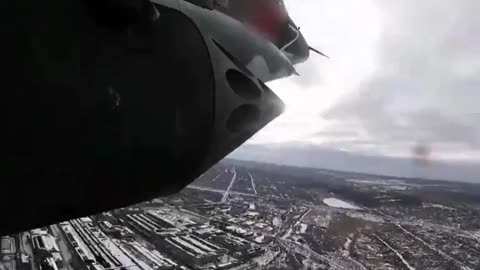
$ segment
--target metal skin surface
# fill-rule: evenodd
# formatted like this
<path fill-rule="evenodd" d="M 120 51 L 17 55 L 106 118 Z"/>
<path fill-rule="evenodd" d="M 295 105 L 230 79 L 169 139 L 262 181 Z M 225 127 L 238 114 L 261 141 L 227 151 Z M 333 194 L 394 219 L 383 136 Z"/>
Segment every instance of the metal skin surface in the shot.
<path fill-rule="evenodd" d="M 155 0 L 155 5 L 146 0 L 25 0 L 5 2 L 0 12 L 5 22 L 0 54 L 5 70 L 0 76 L 3 85 L 1 102 L 6 111 L 3 122 L 5 138 L 1 142 L 0 236 L 7 234 L 122 207 L 179 191 L 245 141 L 282 112 L 284 104 L 263 82 L 291 75 L 294 69 L 291 62 L 279 49 L 223 13 L 179 0 Z"/>
<path fill-rule="evenodd" d="M 205 8 L 190 2 L 197 2 L 193 0 L 189 2 L 185 1 L 179 1 L 178 9 L 182 11 L 196 23 L 200 30 L 221 44 L 229 52 L 236 57 L 241 64 L 245 66 L 256 76 L 264 82 L 267 82 L 289 76 L 295 73 L 294 64 L 302 63 L 308 59 L 309 55 L 309 51 L 308 46 L 301 32 L 299 38 L 293 45 L 290 50 L 282 51 L 276 46 L 238 20 L 233 18 L 215 7 L 211 8 Z M 282 39 L 292 38 L 292 33 L 288 31 L 288 26 L 285 26 L 284 33 Z M 152 0 L 153 3 L 163 4 L 164 0 Z M 296 26 L 289 17 L 285 19 L 296 28 Z M 248 0 L 238 0 L 236 1 L 248 2 Z M 171 0 L 167 0 L 170 4 Z"/>

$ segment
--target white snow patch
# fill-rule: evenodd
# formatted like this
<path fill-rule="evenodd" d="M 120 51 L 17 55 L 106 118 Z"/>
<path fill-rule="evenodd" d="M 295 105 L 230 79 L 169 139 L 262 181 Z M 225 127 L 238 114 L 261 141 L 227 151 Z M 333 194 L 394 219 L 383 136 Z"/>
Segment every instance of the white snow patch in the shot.
<path fill-rule="evenodd" d="M 293 231 L 292 227 L 290 227 L 287 231 L 281 238 L 285 240 L 286 239 L 290 237 Z"/>
<path fill-rule="evenodd" d="M 306 231 L 308 227 L 308 225 L 303 223 L 301 223 L 300 226 L 301 226 L 300 231 L 301 235 L 302 234 L 306 233 Z"/>
<path fill-rule="evenodd" d="M 395 190 L 405 190 L 409 188 L 407 186 L 395 185 L 393 186 L 387 186 L 388 189 Z"/>
<path fill-rule="evenodd" d="M 349 256 L 349 252 L 350 246 L 352 242 L 351 238 L 348 237 L 347 236 L 346 241 L 343 246 L 344 248 L 345 249 L 341 251 L 341 253 L 344 257 L 348 257 Z"/>
<path fill-rule="evenodd" d="M 346 181 L 351 182 L 362 184 L 377 185 L 393 185 L 391 184 L 403 185 L 407 183 L 405 182 L 400 180 L 390 179 L 380 180 L 382 179 L 346 179 Z"/>
<path fill-rule="evenodd" d="M 281 226 L 282 222 L 278 217 L 274 217 L 272 223 L 275 227 L 277 227 Z"/>
<path fill-rule="evenodd" d="M 456 209 L 454 208 L 448 207 L 443 205 L 430 203 L 423 203 L 422 206 L 424 207 L 439 208 L 439 209 L 452 210 L 452 211 Z"/>
<path fill-rule="evenodd" d="M 388 186 L 389 189 L 398 190 L 405 190 L 409 188 L 406 186 Z"/>
<path fill-rule="evenodd" d="M 344 243 L 344 247 L 347 251 L 349 249 L 352 242 L 352 240 L 348 237 L 347 236 L 346 242 Z"/>
<path fill-rule="evenodd" d="M 478 230 L 478 231 L 473 233 L 474 237 L 476 237 L 479 241 L 480 239 L 480 230 Z"/>
<path fill-rule="evenodd" d="M 362 219 L 363 220 L 372 222 L 377 223 L 383 223 L 386 221 L 380 216 L 368 213 L 352 212 L 347 212 L 346 215 L 352 218 Z"/>
<path fill-rule="evenodd" d="M 325 203 L 325 204 L 331 207 L 339 208 L 356 210 L 360 210 L 361 208 L 358 207 L 349 203 L 348 203 L 336 198 L 327 198 L 322 201 Z"/>
<path fill-rule="evenodd" d="M 261 235 L 257 237 L 253 240 L 258 243 L 263 243 L 264 241 L 265 236 L 263 235 Z"/>

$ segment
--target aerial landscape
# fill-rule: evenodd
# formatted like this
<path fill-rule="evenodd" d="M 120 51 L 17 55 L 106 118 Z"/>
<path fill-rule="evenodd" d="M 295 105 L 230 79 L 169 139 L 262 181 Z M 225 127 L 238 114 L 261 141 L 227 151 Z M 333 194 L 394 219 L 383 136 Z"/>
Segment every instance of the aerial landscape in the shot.
<path fill-rule="evenodd" d="M 141 270 L 162 269 L 416 269 L 480 269 L 480 184 L 420 179 L 411 179 L 307 168 L 292 167 L 234 160 L 224 160 L 205 173 L 180 193 L 169 197 L 159 198 L 133 206 L 2 237 L 0 270 L 31 269 L 37 270 L 50 269 L 137 269 Z"/>

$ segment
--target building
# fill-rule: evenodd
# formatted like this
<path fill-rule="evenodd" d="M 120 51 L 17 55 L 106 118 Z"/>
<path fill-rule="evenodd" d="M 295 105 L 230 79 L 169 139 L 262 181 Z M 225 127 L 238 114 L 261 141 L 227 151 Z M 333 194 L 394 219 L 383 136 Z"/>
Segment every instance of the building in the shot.
<path fill-rule="evenodd" d="M 133 229 L 142 235 L 146 237 L 153 237 L 156 233 L 156 231 L 160 230 L 163 228 L 171 228 L 173 227 L 169 225 L 163 226 L 166 224 L 161 224 L 142 213 L 134 213 L 130 214 L 126 214 L 125 216 L 125 220 L 131 227 Z"/>
<path fill-rule="evenodd" d="M 103 232 L 116 238 L 129 239 L 133 239 L 135 236 L 134 232 L 128 228 L 124 226 L 117 225 L 113 225 L 108 221 L 101 221 L 100 220 L 99 225 Z"/>
<path fill-rule="evenodd" d="M 193 233 L 205 239 L 210 237 L 214 235 L 223 234 L 225 233 L 222 230 L 218 229 L 213 226 L 209 225 L 201 225 L 193 230 Z"/>
<path fill-rule="evenodd" d="M 150 238 L 171 236 L 177 234 L 181 232 L 181 229 L 174 226 L 175 222 L 170 221 L 169 219 L 165 219 L 157 217 L 153 215 L 141 213 L 135 214 L 128 214 L 125 216 L 128 224 L 134 229 L 142 235 Z"/>
<path fill-rule="evenodd" d="M 15 254 L 16 250 L 15 243 L 15 239 L 12 237 L 8 237 L 6 236 L 1 238 L 1 255 L 10 255 Z"/>
<path fill-rule="evenodd" d="M 58 268 L 53 258 L 51 257 L 45 257 L 41 259 L 39 266 L 39 270 L 58 270 Z"/>
<path fill-rule="evenodd" d="M 32 242 L 34 249 L 44 249 L 50 252 L 59 252 L 59 249 L 55 239 L 52 235 L 48 234 L 45 234 L 41 235 L 33 235 L 32 238 Z"/>
<path fill-rule="evenodd" d="M 226 249 L 218 246 L 206 240 L 200 238 L 194 235 L 183 235 L 179 236 L 168 237 L 158 241 L 158 248 L 163 250 L 168 253 L 180 260 L 185 261 L 191 264 L 199 265 L 203 265 L 217 261 L 219 257 L 226 253 Z"/>
<path fill-rule="evenodd" d="M 118 246 L 136 262 L 142 269 L 147 270 L 165 270 L 178 269 L 179 266 L 173 261 L 158 251 L 153 249 L 148 248 L 144 245 L 140 243 L 135 241 L 123 240 L 118 240 Z"/>
<path fill-rule="evenodd" d="M 183 215 L 177 213 L 167 208 L 163 208 L 165 209 L 155 210 L 151 210 L 147 211 L 147 215 L 160 222 L 162 222 L 170 225 L 177 228 L 182 229 L 190 228 L 197 225 L 197 223 L 187 218 Z"/>
<path fill-rule="evenodd" d="M 99 267 L 108 268 L 127 268 L 130 270 L 140 270 L 137 264 L 132 261 L 119 247 L 96 226 L 94 224 L 90 218 L 83 218 L 81 219 L 77 219 L 70 221 L 71 229 L 67 226 L 62 227 L 66 233 L 70 233 L 73 240 L 77 246 L 75 249 L 79 256 L 87 264 L 89 268 L 94 269 Z M 95 264 L 101 265 L 97 267 Z"/>
<path fill-rule="evenodd" d="M 61 266 L 63 259 L 60 254 L 60 250 L 57 244 L 54 236 L 50 234 L 47 230 L 41 229 L 36 229 L 31 231 L 32 235 L 31 237 L 32 245 L 34 251 L 37 255 L 41 254 L 41 257 L 46 256 L 49 260 L 53 260 L 57 266 Z M 47 261 L 45 267 L 49 267 Z"/>
<path fill-rule="evenodd" d="M 31 230 L 30 233 L 32 235 L 46 235 L 48 234 L 48 230 L 47 230 L 43 228 L 36 228 L 38 229 Z"/>
<path fill-rule="evenodd" d="M 91 270 L 104 270 L 105 268 L 100 265 L 96 263 L 93 263 L 89 265 L 88 269 Z"/>
<path fill-rule="evenodd" d="M 58 265 L 60 265 L 61 261 L 62 263 L 62 258 L 59 252 L 53 252 L 51 253 L 52 257 L 57 264 Z"/>
<path fill-rule="evenodd" d="M 214 236 L 213 239 L 227 249 L 232 252 L 244 251 L 248 250 L 251 246 L 250 242 L 242 238 L 229 234 L 224 234 L 222 235 Z"/>
<path fill-rule="evenodd" d="M 108 221 L 100 221 L 99 224 L 100 228 L 105 232 L 106 232 L 112 229 L 113 225 Z"/>
<path fill-rule="evenodd" d="M 235 252 L 247 250 L 251 247 L 251 242 L 245 239 L 225 232 L 212 226 L 206 225 L 202 225 L 197 228 L 194 233 L 203 239 L 208 240 L 213 240 L 214 242 L 219 244 L 230 252 Z"/>
<path fill-rule="evenodd" d="M 61 228 L 70 247 L 70 249 L 75 251 L 75 252 L 81 260 L 81 261 L 85 263 L 85 265 L 89 265 L 95 262 L 95 258 L 93 254 L 91 253 L 75 230 L 73 228 L 70 223 L 71 222 L 62 222 L 61 224 Z"/>
<path fill-rule="evenodd" d="M 250 238 L 253 236 L 253 232 L 248 231 L 245 229 L 238 226 L 233 225 L 229 225 L 225 227 L 225 231 L 227 231 L 235 235 L 245 238 Z"/>

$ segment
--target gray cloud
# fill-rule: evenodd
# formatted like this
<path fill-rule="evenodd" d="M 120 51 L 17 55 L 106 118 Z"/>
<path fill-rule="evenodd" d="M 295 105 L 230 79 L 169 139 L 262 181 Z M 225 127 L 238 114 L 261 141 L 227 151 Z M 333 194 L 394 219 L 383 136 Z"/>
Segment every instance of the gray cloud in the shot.
<path fill-rule="evenodd" d="M 313 85 L 317 85 L 322 83 L 321 70 L 318 64 L 318 60 L 314 61 L 310 60 L 297 66 L 296 69 L 300 76 L 292 77 L 292 81 L 302 87 L 308 87 Z"/>
<path fill-rule="evenodd" d="M 358 132 L 354 130 L 340 130 L 336 129 L 338 130 L 324 130 L 313 133 L 312 136 L 327 137 L 337 138 L 338 137 L 358 137 Z"/>
<path fill-rule="evenodd" d="M 325 113 L 321 117 L 340 122 L 339 128 L 343 128 L 347 125 L 357 124 L 374 142 L 390 144 L 423 141 L 440 145 L 463 145 L 464 148 L 480 151 L 480 37 L 480 17 L 478 13 L 480 2 L 473 0 L 450 1 L 446 0 L 403 1 L 387 0 L 375 1 L 382 12 L 383 27 L 379 50 L 379 67 L 373 76 L 361 85 L 355 95 L 347 96 Z"/>
<path fill-rule="evenodd" d="M 302 143 L 295 144 L 287 144 L 244 145 L 231 154 L 229 157 L 243 160 L 255 160 L 265 162 L 315 168 L 332 169 L 336 170 L 367 173 L 380 174 L 404 177 L 419 177 L 433 179 L 456 180 L 480 183 L 480 179 L 478 175 L 478 171 L 477 164 L 471 163 L 432 161 L 425 165 L 420 166 L 411 159 L 407 158 L 400 158 L 382 157 L 335 150 L 329 147 L 323 147 Z"/>

